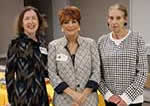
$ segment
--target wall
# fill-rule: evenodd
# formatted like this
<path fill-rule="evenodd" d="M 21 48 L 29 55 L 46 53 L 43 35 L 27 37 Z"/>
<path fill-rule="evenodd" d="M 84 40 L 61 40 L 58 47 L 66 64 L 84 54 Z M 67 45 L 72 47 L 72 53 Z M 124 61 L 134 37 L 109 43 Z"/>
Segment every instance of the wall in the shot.
<path fill-rule="evenodd" d="M 61 32 L 61 28 L 59 23 L 57 14 L 59 9 L 64 7 L 70 4 L 69 0 L 52 0 L 52 6 L 53 10 L 52 8 L 53 14 L 52 13 L 53 20 L 53 24 L 52 22 L 53 28 L 53 33 L 54 39 L 56 39 L 63 36 L 63 33 Z"/>
<path fill-rule="evenodd" d="M 144 39 L 146 43 L 146 45 L 150 46 L 150 12 L 149 14 L 150 6 L 150 0 L 130 0 L 131 8 L 131 26 L 134 31 L 137 31 L 141 33 L 144 37 Z"/>
<path fill-rule="evenodd" d="M 1 12 L 0 19 L 0 57 L 2 57 L 6 55 L 7 49 L 8 48 L 8 44 L 13 37 L 14 33 L 13 28 L 15 19 L 17 14 L 23 7 L 23 2 L 24 4 L 23 0 L 1 0 L 0 3 L 0 14 Z"/>
<path fill-rule="evenodd" d="M 97 40 L 98 37 L 105 33 L 109 32 L 106 24 L 106 20 L 107 10 L 110 5 L 115 3 L 117 2 L 123 4 L 124 4 L 128 7 L 129 5 L 129 19 L 131 28 L 135 31 L 137 31 L 141 32 L 144 37 L 145 40 L 147 45 L 150 45 L 150 38 L 149 34 L 150 22 L 149 23 L 150 15 L 147 11 L 150 10 L 150 5 L 149 7 L 150 1 L 148 0 L 81 0 L 76 4 L 80 6 L 82 19 L 81 22 L 81 33 L 85 36 L 87 36 Z M 0 38 L 1 36 L 0 43 L 0 56 L 5 55 L 7 50 L 8 44 L 12 38 L 14 33 L 13 30 L 13 26 L 16 15 L 23 7 L 24 3 L 23 0 L 1 0 L 0 7 L 0 11 L 1 15 L 0 20 Z M 61 37 L 63 34 L 60 27 L 57 15 L 57 13 L 59 9 L 64 7 L 67 5 L 71 4 L 69 0 L 52 0 L 52 8 L 47 8 L 53 13 L 48 13 L 48 16 L 52 14 L 51 18 L 49 22 L 51 29 L 53 32 L 54 39 Z M 77 3 L 72 3 L 75 4 Z"/>

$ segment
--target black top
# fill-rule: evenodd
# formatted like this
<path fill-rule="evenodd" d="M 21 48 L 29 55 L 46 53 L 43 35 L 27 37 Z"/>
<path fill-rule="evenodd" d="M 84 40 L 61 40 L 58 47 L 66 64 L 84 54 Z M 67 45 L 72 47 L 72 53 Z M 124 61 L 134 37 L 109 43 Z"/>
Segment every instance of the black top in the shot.
<path fill-rule="evenodd" d="M 44 77 L 45 79 L 45 73 L 47 73 L 47 55 L 41 53 L 39 47 L 44 47 L 44 42 L 41 41 L 43 40 L 38 39 L 38 41 L 36 42 L 23 33 L 21 33 L 14 41 L 13 39 L 10 45 L 9 45 L 7 57 L 6 72 L 6 81 L 8 94 L 8 98 L 11 105 L 12 106 L 22 106 L 22 104 L 26 106 L 34 106 L 32 105 L 41 106 L 49 106 L 48 103 L 48 99 L 45 82 Z"/>

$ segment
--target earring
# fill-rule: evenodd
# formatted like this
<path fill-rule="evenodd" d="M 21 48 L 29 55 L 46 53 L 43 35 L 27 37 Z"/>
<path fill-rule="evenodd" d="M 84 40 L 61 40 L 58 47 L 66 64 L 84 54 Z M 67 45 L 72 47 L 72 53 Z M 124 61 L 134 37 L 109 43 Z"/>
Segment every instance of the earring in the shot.
<path fill-rule="evenodd" d="M 127 22 L 126 23 L 125 21 L 124 26 L 127 26 Z"/>
<path fill-rule="evenodd" d="M 80 31 L 80 28 L 77 30 Z"/>
<path fill-rule="evenodd" d="M 62 27 L 61 31 L 64 32 L 64 29 Z"/>

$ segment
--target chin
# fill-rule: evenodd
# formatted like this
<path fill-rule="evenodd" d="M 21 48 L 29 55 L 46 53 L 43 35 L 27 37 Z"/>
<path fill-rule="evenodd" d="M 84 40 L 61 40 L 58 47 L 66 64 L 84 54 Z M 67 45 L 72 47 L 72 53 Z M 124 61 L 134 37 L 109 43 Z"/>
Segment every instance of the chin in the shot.
<path fill-rule="evenodd" d="M 117 29 L 112 29 L 113 32 L 118 33 L 120 31 Z"/>
<path fill-rule="evenodd" d="M 76 34 L 74 33 L 70 33 L 72 32 L 68 33 L 65 33 L 69 36 L 74 36 Z"/>
<path fill-rule="evenodd" d="M 28 33 L 35 33 L 37 31 L 33 30 Z"/>

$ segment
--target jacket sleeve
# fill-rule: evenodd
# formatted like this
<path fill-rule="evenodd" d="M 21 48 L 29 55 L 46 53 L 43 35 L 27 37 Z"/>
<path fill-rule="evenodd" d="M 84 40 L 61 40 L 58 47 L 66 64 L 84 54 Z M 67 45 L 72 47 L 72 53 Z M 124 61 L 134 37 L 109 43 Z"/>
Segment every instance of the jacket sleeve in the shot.
<path fill-rule="evenodd" d="M 113 94 L 108 88 L 105 83 L 104 78 L 103 74 L 104 76 L 103 63 L 101 59 L 101 47 L 104 47 L 99 45 L 103 45 L 104 43 L 101 39 L 103 38 L 101 37 L 98 41 L 97 46 L 98 44 L 98 48 L 100 60 L 101 65 L 100 63 L 100 71 L 101 69 L 100 73 L 101 71 L 100 75 L 101 79 L 99 84 L 99 88 L 98 88 L 100 92 L 101 92 L 105 99 L 105 100 L 109 101 L 108 100 Z"/>
<path fill-rule="evenodd" d="M 8 48 L 7 57 L 6 66 L 5 75 L 6 79 L 6 83 L 8 95 L 9 104 L 10 103 L 14 102 L 13 101 L 13 96 L 15 91 L 14 88 L 15 74 L 15 69 L 17 57 L 16 56 L 16 49 L 15 51 L 16 45 L 12 43 L 11 43 Z"/>
<path fill-rule="evenodd" d="M 58 72 L 57 71 L 56 56 L 56 51 L 55 44 L 54 44 L 51 42 L 48 47 L 48 67 L 49 77 L 52 82 L 52 84 L 55 90 L 58 94 L 63 93 L 64 90 L 68 87 L 67 83 L 63 82 L 63 81 L 59 76 Z"/>
<path fill-rule="evenodd" d="M 92 91 L 97 91 L 99 85 L 98 84 L 100 80 L 100 66 L 99 55 L 97 46 L 95 41 L 93 40 L 91 44 L 91 59 L 92 57 L 91 61 L 92 65 L 91 67 L 92 71 L 91 69 L 91 74 L 89 79 L 86 85 L 87 88 L 91 88 L 94 90 Z"/>
<path fill-rule="evenodd" d="M 105 82 L 103 78 L 103 76 L 101 76 L 101 80 L 99 84 L 99 91 L 101 92 L 105 99 L 105 100 L 109 101 L 108 100 L 112 95 L 114 95 L 107 87 L 105 84 Z M 102 71 L 100 72 L 102 73 Z M 102 75 L 103 74 L 101 74 L 101 75 Z"/>
<path fill-rule="evenodd" d="M 124 93 L 121 96 L 122 99 L 128 104 L 129 104 L 136 99 L 136 97 L 142 94 L 143 94 L 144 85 L 146 78 L 148 70 L 148 62 L 145 49 L 145 44 L 143 38 L 140 36 L 138 36 L 137 41 L 138 41 L 137 44 L 138 45 L 137 48 L 137 55 L 136 68 L 136 72 L 137 72 L 135 77 L 133 83 L 131 83 Z"/>

